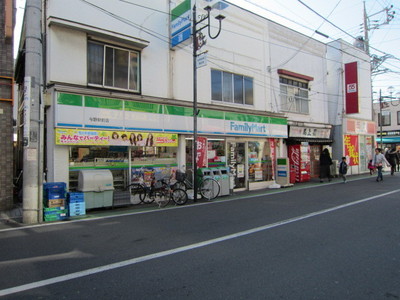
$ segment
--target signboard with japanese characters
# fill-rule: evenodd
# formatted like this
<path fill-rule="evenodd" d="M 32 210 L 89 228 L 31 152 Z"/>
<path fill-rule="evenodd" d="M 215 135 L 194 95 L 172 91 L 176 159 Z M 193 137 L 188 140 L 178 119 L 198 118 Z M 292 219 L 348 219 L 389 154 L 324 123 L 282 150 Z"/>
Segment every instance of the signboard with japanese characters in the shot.
<path fill-rule="evenodd" d="M 155 146 L 160 147 L 165 146 L 176 147 L 178 144 L 178 138 L 177 134 L 155 133 L 134 132 L 122 131 L 104 131 L 80 129 L 69 129 L 57 128 L 55 137 L 57 145 L 82 145 L 127 146 L 140 146 L 151 147 Z"/>

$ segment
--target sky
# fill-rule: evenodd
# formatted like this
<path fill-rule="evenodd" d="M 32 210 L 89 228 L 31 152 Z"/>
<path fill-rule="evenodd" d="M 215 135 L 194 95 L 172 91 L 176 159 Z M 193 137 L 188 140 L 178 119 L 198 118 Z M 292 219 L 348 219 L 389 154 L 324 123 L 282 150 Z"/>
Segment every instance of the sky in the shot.
<path fill-rule="evenodd" d="M 330 42 L 339 38 L 353 44 L 354 37 L 364 36 L 364 0 L 244 0 L 230 0 L 228 1 L 254 12 L 325 43 Z M 366 15 L 368 16 L 369 26 L 368 34 L 370 42 L 370 53 L 379 57 L 389 56 L 380 66 L 382 70 L 387 69 L 393 71 L 372 77 L 373 83 L 374 99 L 378 99 L 380 89 L 384 96 L 400 97 L 400 0 L 365 0 Z M 389 14 L 395 13 L 391 21 L 386 24 L 387 20 L 386 8 L 390 8 L 392 4 L 393 8 L 388 10 Z M 315 29 L 330 37 L 328 38 L 315 34 Z M 391 95 L 387 90 L 390 86 L 394 88 Z M 372 29 L 377 24 L 382 25 L 376 29 Z"/>
<path fill-rule="evenodd" d="M 363 26 L 364 16 L 364 0 L 240 0 L 228 0 L 228 1 L 302 33 L 326 43 L 340 38 L 352 44 L 356 36 L 364 36 Z M 368 33 L 370 42 L 370 53 L 379 57 L 389 56 L 379 68 L 383 70 L 387 69 L 386 73 L 372 77 L 373 82 L 374 98 L 378 97 L 380 89 L 384 96 L 400 96 L 400 0 L 365 0 L 366 13 L 370 22 Z M 18 38 L 24 11 L 25 0 L 17 0 L 17 22 L 15 30 Z M 391 4 L 394 7 L 387 11 L 391 14 L 395 12 L 394 17 L 388 24 L 384 24 L 387 20 L 386 8 L 390 8 Z M 316 30 L 330 37 L 328 38 L 315 34 Z M 18 39 L 16 39 L 15 54 L 18 48 Z M 391 95 L 388 91 L 388 87 L 393 87 Z M 376 29 L 372 29 L 376 24 L 381 25 Z"/>

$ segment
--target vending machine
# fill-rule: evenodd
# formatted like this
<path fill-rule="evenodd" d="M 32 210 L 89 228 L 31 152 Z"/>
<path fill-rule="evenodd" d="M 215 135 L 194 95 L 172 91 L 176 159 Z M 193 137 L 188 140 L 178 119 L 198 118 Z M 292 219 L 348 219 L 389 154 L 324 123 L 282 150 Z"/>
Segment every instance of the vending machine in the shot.
<path fill-rule="evenodd" d="M 310 165 L 311 167 L 310 158 L 310 152 L 308 143 L 303 143 L 296 145 L 289 145 L 288 148 L 289 161 L 291 170 L 295 173 L 295 182 L 305 182 L 310 181 Z"/>

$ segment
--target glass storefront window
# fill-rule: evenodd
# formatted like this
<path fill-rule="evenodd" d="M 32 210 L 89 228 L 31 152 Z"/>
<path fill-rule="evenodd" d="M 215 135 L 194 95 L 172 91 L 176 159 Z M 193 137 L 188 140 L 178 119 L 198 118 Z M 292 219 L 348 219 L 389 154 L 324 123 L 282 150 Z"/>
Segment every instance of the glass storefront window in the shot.
<path fill-rule="evenodd" d="M 226 157 L 225 140 L 219 139 L 208 139 L 207 144 L 207 162 L 209 168 L 217 167 L 226 166 Z M 186 139 L 186 164 L 188 170 L 192 168 L 193 139 Z"/>
<path fill-rule="evenodd" d="M 228 152 L 229 150 L 228 159 L 228 165 L 230 169 L 230 174 L 233 180 L 233 189 L 243 188 L 247 187 L 246 186 L 245 165 L 246 165 L 245 152 L 245 142 L 237 142 L 233 141 L 228 143 Z"/>
<path fill-rule="evenodd" d="M 248 170 L 249 182 L 264 181 L 269 181 L 273 179 L 272 165 L 272 161 L 270 155 L 270 150 L 269 143 L 265 141 L 252 141 L 248 143 L 248 166 L 249 166 Z"/>
<path fill-rule="evenodd" d="M 208 167 L 216 167 L 225 166 L 226 164 L 226 160 L 225 141 L 223 140 L 208 140 L 208 149 L 207 153 L 208 161 Z"/>
<path fill-rule="evenodd" d="M 76 166 L 74 167 L 83 166 L 106 166 L 112 163 L 125 163 L 127 166 L 128 160 L 128 147 L 122 147 L 112 146 L 108 147 L 92 146 L 74 146 L 70 148 L 70 166 Z"/>
<path fill-rule="evenodd" d="M 131 148 L 131 162 L 132 174 L 150 172 L 162 172 L 167 175 L 176 170 L 177 160 L 177 147 L 149 147 L 135 146 L 131 147 L 123 146 L 110 146 L 106 147 L 92 146 L 72 146 L 70 149 L 69 162 L 70 160 L 70 186 L 76 187 L 78 171 L 83 168 L 94 168 L 109 169 L 112 171 L 114 179 L 114 187 L 124 189 L 128 183 L 129 158 L 129 148 Z"/>

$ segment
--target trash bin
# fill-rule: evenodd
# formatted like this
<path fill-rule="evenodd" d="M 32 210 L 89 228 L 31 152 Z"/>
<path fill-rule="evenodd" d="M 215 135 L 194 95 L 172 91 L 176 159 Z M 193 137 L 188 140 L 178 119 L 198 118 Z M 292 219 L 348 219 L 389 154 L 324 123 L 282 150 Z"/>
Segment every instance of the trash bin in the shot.
<path fill-rule="evenodd" d="M 227 167 L 218 167 L 218 168 L 220 175 L 220 181 L 219 181 L 221 186 L 220 193 L 221 196 L 229 195 L 230 193 L 230 183 L 229 168 Z"/>
<path fill-rule="evenodd" d="M 113 178 L 112 174 L 110 170 L 80 170 L 78 177 L 78 186 L 77 190 L 84 193 L 85 204 L 85 208 L 88 209 L 104 207 L 109 207 L 113 206 L 113 193 L 114 189 L 113 184 Z"/>
<path fill-rule="evenodd" d="M 219 196 L 221 196 L 222 190 L 222 184 L 221 179 L 222 181 L 221 173 L 218 167 L 214 168 L 211 168 L 211 177 L 217 181 L 219 183 L 220 187 Z"/>
<path fill-rule="evenodd" d="M 199 176 L 198 181 L 199 182 L 203 179 L 208 178 L 206 177 L 212 178 L 213 176 L 212 172 L 210 168 L 199 168 L 197 172 L 198 173 L 197 175 Z"/>
<path fill-rule="evenodd" d="M 218 181 L 219 176 L 217 171 L 217 174 L 214 174 L 214 173 L 216 169 L 205 168 L 202 168 L 198 169 L 198 175 L 202 176 L 200 181 L 199 182 L 200 185 L 201 181 L 202 180 L 203 180 L 206 178 L 212 178 Z M 218 188 L 216 184 L 214 188 L 214 193 L 215 193 L 219 192 L 217 190 Z M 217 178 L 214 177 L 217 176 Z"/>

